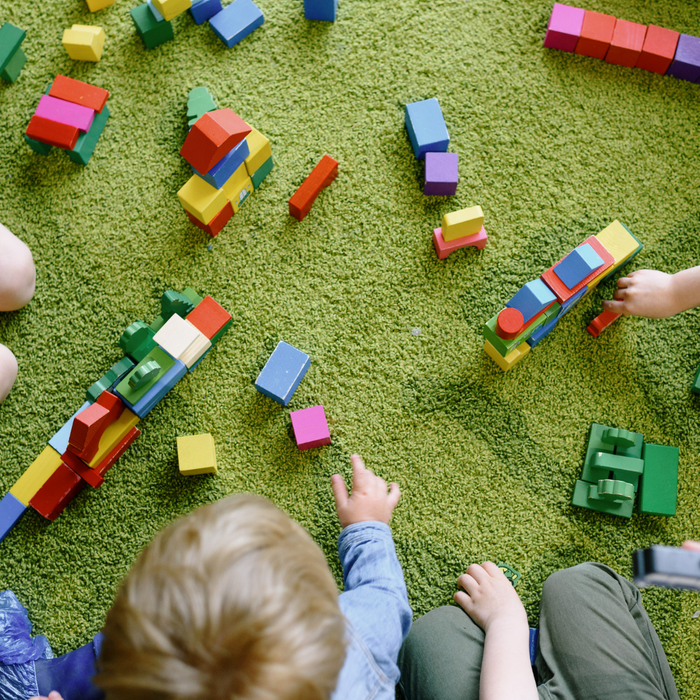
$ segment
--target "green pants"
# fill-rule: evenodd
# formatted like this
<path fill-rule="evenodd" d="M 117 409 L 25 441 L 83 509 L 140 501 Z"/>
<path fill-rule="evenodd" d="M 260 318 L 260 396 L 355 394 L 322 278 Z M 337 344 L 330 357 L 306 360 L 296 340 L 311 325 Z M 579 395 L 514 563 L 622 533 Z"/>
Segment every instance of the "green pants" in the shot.
<path fill-rule="evenodd" d="M 670 669 L 659 639 L 642 605 L 640 593 L 634 585 L 604 565 L 588 563 L 554 573 L 546 581 L 543 589 L 540 612 L 540 636 L 536 664 L 539 697 L 543 700 L 647 700 L 678 700 L 678 695 Z M 477 700 L 479 696 L 480 671 L 485 633 L 460 608 L 446 605 L 432 611 L 415 622 L 400 652 L 399 661 L 401 672 L 400 688 L 406 700 Z"/>

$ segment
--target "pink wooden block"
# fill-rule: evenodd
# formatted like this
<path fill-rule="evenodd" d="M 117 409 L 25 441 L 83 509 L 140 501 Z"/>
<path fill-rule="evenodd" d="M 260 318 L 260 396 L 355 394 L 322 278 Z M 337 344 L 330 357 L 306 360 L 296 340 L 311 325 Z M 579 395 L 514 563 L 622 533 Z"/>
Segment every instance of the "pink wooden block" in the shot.
<path fill-rule="evenodd" d="M 442 227 L 434 229 L 433 235 L 433 242 L 439 259 L 446 259 L 450 253 L 465 247 L 472 246 L 482 249 L 485 247 L 488 238 L 483 226 L 478 233 L 464 237 L 445 242 L 442 236 Z"/>
<path fill-rule="evenodd" d="M 51 121 L 75 127 L 83 132 L 88 132 L 95 116 L 95 110 L 43 94 L 35 113 L 36 115 Z"/>
<path fill-rule="evenodd" d="M 331 439 L 323 405 L 320 405 L 312 407 L 292 412 L 291 411 L 290 416 L 297 444 L 300 450 L 304 450 L 326 445 L 331 444 Z"/>
<path fill-rule="evenodd" d="M 585 10 L 555 2 L 547 29 L 544 43 L 545 47 L 571 52 L 575 50 L 580 35 L 585 13 Z"/>

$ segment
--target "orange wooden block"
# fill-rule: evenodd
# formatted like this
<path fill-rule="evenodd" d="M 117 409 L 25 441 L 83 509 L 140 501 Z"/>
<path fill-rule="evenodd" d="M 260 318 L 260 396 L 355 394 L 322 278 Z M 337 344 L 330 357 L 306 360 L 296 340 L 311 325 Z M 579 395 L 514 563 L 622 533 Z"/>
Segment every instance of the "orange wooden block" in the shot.
<path fill-rule="evenodd" d="M 68 504 L 83 487 L 85 483 L 77 474 L 66 465 L 62 463 L 39 490 L 30 501 L 30 506 L 44 517 L 52 521 L 56 519 Z"/>
<path fill-rule="evenodd" d="M 186 320 L 193 325 L 211 341 L 232 319 L 231 315 L 219 304 L 211 296 L 207 296 L 187 315 Z"/>
<path fill-rule="evenodd" d="M 580 35 L 575 51 L 575 53 L 596 58 L 604 59 L 611 43 L 617 18 L 613 16 L 587 10 L 586 9 Z"/>
<path fill-rule="evenodd" d="M 87 107 L 93 109 L 97 112 L 101 112 L 105 105 L 109 96 L 109 92 L 107 90 L 58 74 L 54 80 L 49 91 L 49 96 Z"/>
<path fill-rule="evenodd" d="M 34 115 L 32 117 L 26 130 L 26 135 L 32 139 L 56 147 L 71 150 L 75 147 L 80 133 L 78 128 L 56 122 Z"/>
<path fill-rule="evenodd" d="M 641 68 L 661 75 L 665 74 L 674 58 L 680 35 L 679 32 L 649 24 L 642 50 L 636 65 L 637 68 Z"/>
<path fill-rule="evenodd" d="M 337 176 L 339 162 L 328 155 L 324 155 L 321 160 L 295 193 L 289 200 L 289 211 L 290 215 L 301 221 L 309 212 L 315 200 L 323 189 L 333 182 Z"/>
<path fill-rule="evenodd" d="M 618 19 L 616 23 L 610 46 L 605 58 L 606 62 L 627 67 L 634 67 L 636 64 L 642 51 L 647 30 L 647 26 L 626 20 Z"/>
<path fill-rule="evenodd" d="M 587 328 L 587 330 L 592 336 L 597 338 L 601 332 L 611 325 L 616 320 L 622 315 L 620 314 L 608 311 L 603 311 L 600 315 L 595 318 Z"/>
<path fill-rule="evenodd" d="M 116 462 L 123 454 L 126 450 L 135 440 L 140 434 L 139 428 L 133 427 L 126 435 L 94 470 L 100 477 L 104 477 L 106 473 Z"/>
<path fill-rule="evenodd" d="M 67 450 L 62 456 L 63 464 L 67 466 L 79 476 L 84 481 L 94 488 L 99 488 L 105 481 L 96 471 L 92 469 L 73 453 Z"/>
<path fill-rule="evenodd" d="M 206 225 L 189 212 L 185 210 L 190 221 L 199 228 L 209 234 L 210 236 L 215 237 L 224 227 L 232 217 L 234 213 L 233 208 L 230 202 L 227 202 L 220 212 Z"/>

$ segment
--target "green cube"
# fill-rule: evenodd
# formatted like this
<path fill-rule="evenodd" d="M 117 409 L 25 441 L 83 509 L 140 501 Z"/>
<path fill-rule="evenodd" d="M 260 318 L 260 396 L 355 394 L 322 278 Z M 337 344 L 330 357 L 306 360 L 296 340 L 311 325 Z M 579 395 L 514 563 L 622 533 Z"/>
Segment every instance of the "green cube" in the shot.
<path fill-rule="evenodd" d="M 27 60 L 26 56 L 21 48 L 18 48 L 14 55 L 4 69 L 0 74 L 0 78 L 8 82 L 14 83 L 19 76 Z"/>
<path fill-rule="evenodd" d="M 258 189 L 264 180 L 269 174 L 273 167 L 273 161 L 272 156 L 266 161 L 265 161 L 251 177 L 254 189 Z"/>
<path fill-rule="evenodd" d="M 655 515 L 672 516 L 676 515 L 679 459 L 679 452 L 678 447 L 644 444 L 644 472 L 639 490 L 639 509 L 640 513 Z"/>
<path fill-rule="evenodd" d="M 109 109 L 105 106 L 101 113 L 96 113 L 92 124 L 88 132 L 82 133 L 79 137 L 73 150 L 67 152 L 69 157 L 73 162 L 83 165 L 87 165 L 92 155 L 106 123 L 110 115 Z"/>
<path fill-rule="evenodd" d="M 51 150 L 52 146 L 32 139 L 25 134 L 24 135 L 24 139 L 33 151 L 42 155 L 47 156 Z"/>
<path fill-rule="evenodd" d="M 6 21 L 0 28 L 0 73 L 6 69 L 15 56 L 18 50 L 20 50 L 20 46 L 26 36 L 26 32 Z"/>
<path fill-rule="evenodd" d="M 171 22 L 165 20 L 158 22 L 148 6 L 147 2 L 130 10 L 131 15 L 139 35 L 143 41 L 147 49 L 152 49 L 174 38 L 174 34 Z"/>

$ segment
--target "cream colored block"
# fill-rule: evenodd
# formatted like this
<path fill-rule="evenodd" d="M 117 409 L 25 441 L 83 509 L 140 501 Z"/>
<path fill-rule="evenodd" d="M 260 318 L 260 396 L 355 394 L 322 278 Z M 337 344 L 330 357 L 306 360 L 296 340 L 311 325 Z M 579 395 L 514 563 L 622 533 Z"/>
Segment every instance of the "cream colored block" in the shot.
<path fill-rule="evenodd" d="M 153 0 L 153 4 L 158 11 L 163 16 L 164 20 L 169 21 L 175 17 L 189 9 L 192 5 L 191 0 Z"/>
<path fill-rule="evenodd" d="M 619 221 L 620 220 L 616 220 L 595 236 L 598 240 L 615 259 L 614 264 L 588 283 L 587 287 L 592 288 L 598 285 L 600 281 L 625 263 L 635 252 L 639 248 L 639 243 Z"/>
<path fill-rule="evenodd" d="M 503 371 L 507 371 L 520 361 L 531 349 L 528 343 L 524 341 L 505 356 L 504 358 L 489 341 L 485 339 L 484 350 L 498 365 Z"/>
<path fill-rule="evenodd" d="M 206 225 L 224 208 L 228 200 L 225 191 L 225 186 L 218 190 L 213 187 L 195 173 L 177 193 L 178 198 L 184 209 Z M 244 164 L 242 164 L 243 169 L 245 170 Z"/>
<path fill-rule="evenodd" d="M 96 62 L 100 60 L 103 50 L 106 36 L 104 30 L 100 27 L 80 25 L 73 25 L 72 28 L 64 31 L 62 42 L 68 54 L 72 59 Z"/>
<path fill-rule="evenodd" d="M 12 487 L 9 492 L 22 503 L 28 507 L 29 502 L 50 477 L 62 463 L 62 459 L 58 452 L 49 445 L 40 454 Z"/>
<path fill-rule="evenodd" d="M 253 175 L 268 159 L 272 157 L 272 153 L 269 140 L 254 128 L 246 137 L 250 153 L 245 162 L 246 167 L 249 177 Z"/>
<path fill-rule="evenodd" d="M 86 0 L 90 12 L 95 12 L 100 10 L 111 5 L 115 4 L 116 0 Z"/>
<path fill-rule="evenodd" d="M 191 323 L 177 314 L 174 314 L 155 335 L 153 339 L 159 346 L 175 359 L 179 359 L 189 368 L 212 346 L 209 339 Z"/>
<path fill-rule="evenodd" d="M 177 437 L 177 447 L 179 467 L 180 473 L 184 475 L 192 475 L 210 473 L 217 473 L 217 462 L 213 437 L 209 434 L 204 434 L 200 435 Z"/>
<path fill-rule="evenodd" d="M 442 222 L 442 232 L 443 240 L 447 242 L 460 238 L 478 233 L 483 226 L 484 220 L 483 212 L 480 206 L 475 206 L 444 215 Z"/>

